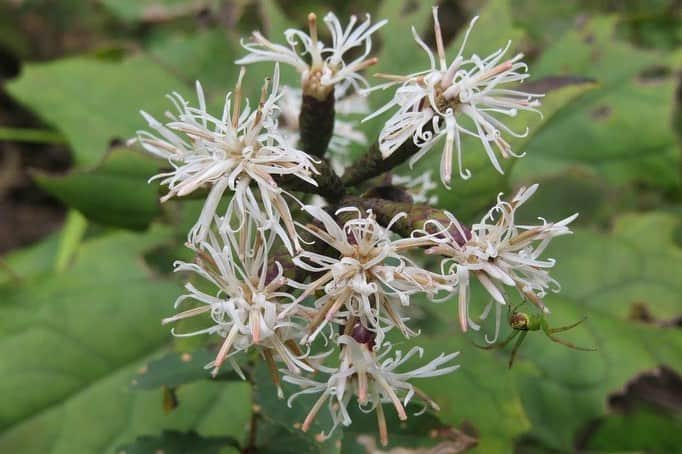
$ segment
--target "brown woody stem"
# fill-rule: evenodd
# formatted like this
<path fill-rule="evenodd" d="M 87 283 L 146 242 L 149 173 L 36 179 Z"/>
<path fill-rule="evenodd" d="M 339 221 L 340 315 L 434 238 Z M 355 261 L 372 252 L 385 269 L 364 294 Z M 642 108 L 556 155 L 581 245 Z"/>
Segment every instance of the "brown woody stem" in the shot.
<path fill-rule="evenodd" d="M 366 153 L 348 167 L 345 172 L 342 178 L 342 182 L 347 186 L 353 186 L 380 175 L 403 163 L 407 160 L 419 150 L 410 138 L 390 155 L 385 160 L 380 152 L 378 142 L 373 144 Z"/>
<path fill-rule="evenodd" d="M 419 147 L 414 143 L 414 139 L 410 137 L 389 156 L 384 158 L 381 153 L 378 141 L 373 144 L 364 155 L 354 162 L 346 170 L 342 178 L 343 183 L 347 186 L 353 186 L 380 175 L 402 164 L 419 151 Z M 421 127 L 422 134 L 433 133 L 433 124 L 429 122 Z"/>
<path fill-rule="evenodd" d="M 333 133 L 335 116 L 335 103 L 334 92 L 332 89 L 325 99 L 321 100 L 311 95 L 303 94 L 301 109 L 299 116 L 299 124 L 301 148 L 309 155 L 317 157 L 322 157 L 326 152 Z"/>

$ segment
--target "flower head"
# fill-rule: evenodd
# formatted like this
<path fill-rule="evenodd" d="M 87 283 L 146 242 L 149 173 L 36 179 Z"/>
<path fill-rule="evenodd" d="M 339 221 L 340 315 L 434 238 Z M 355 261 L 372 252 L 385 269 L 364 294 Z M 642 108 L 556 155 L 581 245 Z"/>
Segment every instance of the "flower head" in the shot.
<path fill-rule="evenodd" d="M 274 360 L 281 360 L 292 373 L 300 373 L 301 369 L 313 371 L 305 362 L 297 344 L 303 331 L 293 316 L 283 316 L 284 309 L 295 299 L 286 289 L 287 279 L 280 264 L 268 262 L 270 251 L 276 239 L 274 231 L 264 232 L 252 219 L 246 219 L 244 227 L 237 232 L 228 230 L 217 233 L 209 232 L 206 240 L 198 244 L 196 263 L 175 262 L 175 271 L 188 271 L 202 278 L 215 289 L 215 293 L 206 293 L 188 282 L 185 287 L 187 292 L 175 301 L 176 307 L 192 301 L 200 304 L 161 321 L 165 324 L 192 317 L 210 315 L 209 326 L 198 331 L 186 333 L 172 332 L 177 336 L 191 336 L 201 334 L 217 334 L 224 339 L 215 360 L 206 367 L 212 367 L 214 376 L 225 360 L 242 351 L 246 351 L 255 346 L 274 368 Z M 237 364 L 232 362 L 233 367 L 239 372 Z"/>
<path fill-rule="evenodd" d="M 288 46 L 273 43 L 258 32 L 254 32 L 250 42 L 242 42 L 242 46 L 250 53 L 238 60 L 236 64 L 247 64 L 266 61 L 279 62 L 293 66 L 301 74 L 304 93 L 324 100 L 331 92 L 336 84 L 340 84 L 343 90 L 350 84 L 355 88 L 368 86 L 367 82 L 358 72 L 376 63 L 376 58 L 368 58 L 371 48 L 371 35 L 388 21 L 384 20 L 372 25 L 369 14 L 364 22 L 357 24 L 357 16 L 351 16 L 348 26 L 344 29 L 335 15 L 330 12 L 324 18 L 332 38 L 332 46 L 327 46 L 318 39 L 317 18 L 313 12 L 308 15 L 309 35 L 297 29 L 289 29 L 284 32 Z M 345 62 L 346 54 L 353 48 L 364 47 L 363 53 L 353 61 Z M 309 54 L 310 63 L 302 57 Z"/>
<path fill-rule="evenodd" d="M 504 173 L 494 150 L 493 145 L 503 158 L 519 157 L 503 137 L 503 133 L 516 137 L 524 137 L 528 131 L 517 133 L 505 125 L 498 116 L 515 117 L 520 110 L 539 112 L 535 109 L 539 104 L 540 95 L 506 88 L 507 84 L 521 82 L 529 77 L 526 64 L 521 61 L 524 55 L 518 54 L 511 58 L 503 59 L 512 42 L 483 59 L 475 54 L 466 59 L 463 55 L 468 36 L 478 18 L 472 20 L 456 57 L 448 65 L 435 6 L 433 12 L 438 59 L 412 28 L 415 40 L 426 52 L 430 62 L 429 70 L 405 76 L 379 75 L 388 78 L 392 81 L 376 88 L 383 88 L 401 83 L 393 99 L 365 120 L 372 118 L 394 107 L 399 108 L 388 121 L 380 134 L 379 145 L 384 157 L 390 156 L 398 147 L 410 139 L 420 150 L 410 160 L 411 165 L 433 147 L 440 137 L 445 136 L 445 146 L 441 161 L 441 181 L 449 187 L 452 175 L 453 151 L 456 155 L 460 176 L 465 179 L 470 178 L 470 170 L 463 168 L 462 161 L 461 134 L 470 135 L 480 140 L 490 161 L 499 172 Z"/>
<path fill-rule="evenodd" d="M 503 305 L 507 304 L 504 287 L 515 287 L 524 299 L 528 299 L 544 311 L 548 311 L 542 300 L 548 289 L 557 293 L 560 289 L 559 283 L 551 277 L 548 270 L 554 266 L 556 260 L 539 258 L 553 238 L 572 233 L 568 225 L 577 217 L 577 213 L 553 224 L 542 219 L 541 225 L 523 225 L 515 223 L 516 210 L 534 194 L 538 185 L 527 188 L 521 188 L 509 203 L 498 197 L 498 202 L 482 219 L 480 223 L 472 225 L 470 230 L 464 229 L 451 214 L 451 226 L 445 226 L 436 221 L 430 221 L 429 232 L 420 232 L 433 243 L 426 253 L 444 255 L 443 271 L 456 280 L 459 297 L 459 316 L 462 329 L 466 332 L 467 326 L 477 327 L 468 314 L 470 277 L 475 276 L 496 303 Z M 453 231 L 460 233 L 453 236 Z"/>
<path fill-rule="evenodd" d="M 312 159 L 305 153 L 291 146 L 277 128 L 275 117 L 278 110 L 279 90 L 279 68 L 275 66 L 271 94 L 267 96 L 268 81 L 264 86 L 259 106 L 252 112 L 248 103 L 241 109 L 241 81 L 244 74 L 242 69 L 234 96 L 228 93 L 221 118 L 207 113 L 205 97 L 200 84 L 196 84 L 199 107 L 192 107 L 176 92 L 169 97 L 177 109 L 177 114 L 167 113 L 170 121 L 162 124 L 144 111 L 142 115 L 159 136 L 140 130 L 137 139 L 144 149 L 154 155 L 168 160 L 173 169 L 153 177 L 168 187 L 168 192 L 161 200 L 184 196 L 204 187 L 211 187 L 198 221 L 190 234 L 190 242 L 198 243 L 204 240 L 212 222 L 219 202 L 228 189 L 234 193 L 227 212 L 222 221 L 222 227 L 227 229 L 235 216 L 241 219 L 248 214 L 259 222 L 262 227 L 275 229 L 286 244 L 291 248 L 291 242 L 298 245 L 293 223 L 283 190 L 275 181 L 274 176 L 293 175 L 312 184 L 316 184 L 311 175 L 315 171 Z M 286 227 L 286 231 L 279 226 L 280 218 Z"/>
<path fill-rule="evenodd" d="M 395 371 L 416 355 L 421 358 L 423 351 L 420 347 L 414 347 L 404 354 L 399 350 L 392 354 L 391 344 L 383 343 L 381 352 L 375 351 L 373 334 L 357 322 L 348 333 L 339 337 L 338 342 L 341 348 L 339 365 L 335 368 L 319 366 L 320 371 L 328 375 L 326 382 L 300 376 L 285 375 L 283 380 L 303 388 L 288 399 L 289 404 L 300 395 L 319 394 L 318 398 L 308 414 L 302 426 L 303 431 L 308 430 L 322 406 L 327 403 L 333 424 L 330 433 L 340 424 L 347 426 L 352 422 L 347 408 L 352 398 L 356 397 L 360 410 L 366 413 L 376 411 L 381 441 L 384 446 L 388 443 L 388 435 L 383 406 L 384 403 L 392 404 L 400 420 L 405 421 L 407 417 L 406 407 L 415 395 L 435 410 L 439 409 L 438 405 L 424 393 L 409 382 L 413 379 L 439 376 L 454 372 L 459 366 L 450 363 L 459 353 L 442 354 L 427 364 L 411 371 L 403 372 Z"/>
<path fill-rule="evenodd" d="M 323 290 L 323 295 L 314 302 L 318 312 L 309 325 L 309 336 L 305 339 L 310 343 L 329 322 L 336 320 L 342 323 L 352 318 L 358 318 L 364 326 L 376 333 L 379 343 L 383 341 L 385 331 L 395 326 L 406 336 L 416 334 L 406 326 L 400 310 L 401 306 L 408 306 L 412 295 L 422 292 L 431 298 L 441 290 L 448 289 L 441 277 L 418 266 L 405 255 L 405 251 L 411 248 L 412 239 L 393 240 L 389 228 L 403 216 L 398 214 L 385 228 L 378 223 L 371 211 L 364 213 L 356 208 L 345 208 L 337 211 L 337 215 L 348 219 L 342 226 L 322 208 L 306 205 L 305 210 L 314 217 L 318 224 L 299 225 L 319 242 L 317 249 L 328 250 L 327 254 L 311 249 L 304 249 L 293 261 L 299 268 L 320 275 L 313 282 L 303 285 L 305 289 L 297 301 L 301 300 L 318 290 Z"/>

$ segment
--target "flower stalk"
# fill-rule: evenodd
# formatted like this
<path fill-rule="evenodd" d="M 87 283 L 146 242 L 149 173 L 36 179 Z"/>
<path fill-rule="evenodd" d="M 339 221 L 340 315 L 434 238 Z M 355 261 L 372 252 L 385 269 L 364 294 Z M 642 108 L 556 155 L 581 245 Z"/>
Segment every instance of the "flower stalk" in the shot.
<path fill-rule="evenodd" d="M 312 156 L 318 157 L 323 157 L 327 150 L 334 131 L 335 117 L 335 97 L 332 91 L 322 100 L 303 93 L 299 119 L 301 149 Z"/>
<path fill-rule="evenodd" d="M 409 138 L 393 152 L 390 156 L 386 157 L 382 154 L 379 143 L 375 142 L 362 156 L 346 169 L 341 179 L 346 186 L 354 186 L 362 183 L 370 179 L 381 175 L 391 170 L 404 163 L 419 152 L 419 147 Z"/>

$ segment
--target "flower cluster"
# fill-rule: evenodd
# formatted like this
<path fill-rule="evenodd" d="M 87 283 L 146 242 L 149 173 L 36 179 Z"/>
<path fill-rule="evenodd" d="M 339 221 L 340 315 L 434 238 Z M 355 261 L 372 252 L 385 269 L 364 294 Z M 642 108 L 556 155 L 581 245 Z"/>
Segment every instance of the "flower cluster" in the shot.
<path fill-rule="evenodd" d="M 197 263 L 175 262 L 175 271 L 189 271 L 206 280 L 215 290 L 214 294 L 204 293 L 189 282 L 186 286 L 187 294 L 180 296 L 175 303 L 176 308 L 190 300 L 201 304 L 162 321 L 166 324 L 206 313 L 210 313 L 211 325 L 201 330 L 187 333 L 173 332 L 178 337 L 201 334 L 216 334 L 224 338 L 215 360 L 206 367 L 212 368 L 214 377 L 224 362 L 232 358 L 235 353 L 257 347 L 269 364 L 274 364 L 274 358 L 281 360 L 292 373 L 299 373 L 303 370 L 314 371 L 305 362 L 298 346 L 301 327 L 293 316 L 283 316 L 295 298 L 285 290 L 288 279 L 284 277 L 283 268 L 278 262 L 269 262 L 269 253 L 275 241 L 274 230 L 267 233 L 259 229 L 252 217 L 246 217 L 244 224 L 238 231 L 227 230 L 218 234 L 209 231 L 208 238 L 197 245 Z M 230 360 L 231 365 L 239 374 L 243 375 L 237 363 Z"/>
<path fill-rule="evenodd" d="M 470 276 L 474 275 L 491 297 L 491 303 L 497 303 L 497 324 L 499 328 L 500 307 L 509 303 L 504 290 L 505 286 L 516 288 L 523 299 L 533 303 L 545 313 L 548 309 L 542 300 L 548 290 L 555 292 L 560 290 L 560 284 L 549 275 L 548 270 L 554 266 L 555 259 L 541 259 L 540 257 L 553 238 L 572 233 L 567 226 L 577 217 L 577 213 L 553 224 L 543 219 L 541 225 L 523 225 L 516 222 L 516 210 L 532 196 L 538 188 L 537 184 L 527 188 L 521 188 L 508 203 L 499 196 L 497 204 L 489 210 L 479 223 L 473 224 L 470 229 L 464 228 L 451 213 L 445 212 L 450 222 L 446 224 L 436 220 L 429 220 L 425 229 L 414 232 L 416 237 L 420 237 L 427 248 L 426 253 L 443 257 L 441 268 L 444 275 L 449 275 L 458 289 L 459 320 L 463 331 L 469 327 L 480 329 L 469 315 L 469 300 Z"/>
<path fill-rule="evenodd" d="M 161 200 L 188 195 L 203 187 L 210 187 L 202 212 L 190 235 L 190 243 L 197 244 L 205 239 L 224 193 L 229 188 L 233 193 L 225 215 L 218 221 L 222 230 L 231 228 L 230 223 L 236 218 L 253 217 L 262 227 L 274 229 L 292 252 L 292 241 L 298 250 L 297 238 L 284 190 L 277 183 L 274 176 L 291 175 L 315 185 L 313 159 L 303 152 L 292 147 L 277 127 L 276 117 L 278 110 L 277 102 L 281 95 L 279 91 L 279 67 L 275 66 L 271 94 L 266 96 L 269 80 L 264 85 L 258 108 L 252 111 L 247 101 L 242 111 L 242 71 L 233 97 L 231 92 L 227 94 L 222 114 L 219 118 L 207 112 L 205 96 L 201 86 L 197 81 L 196 88 L 199 107 L 192 107 L 177 92 L 169 96 L 178 114 L 167 113 L 170 122 L 163 124 L 144 111 L 143 116 L 159 136 L 143 131 L 138 133 L 138 142 L 150 153 L 167 160 L 173 169 L 153 177 L 168 187 L 168 192 Z M 252 183 L 257 187 L 257 193 L 253 191 Z M 282 222 L 286 228 L 279 227 Z"/>
<path fill-rule="evenodd" d="M 176 109 L 164 124 L 142 111 L 152 132 L 140 131 L 135 139 L 146 151 L 168 162 L 168 169 L 153 178 L 168 189 L 161 201 L 193 195 L 205 197 L 204 206 L 186 242 L 195 256 L 194 262 L 176 262 L 175 269 L 194 277 L 174 305 L 182 311 L 163 320 L 176 336 L 208 335 L 218 339 L 215 360 L 207 365 L 214 377 L 226 363 L 246 379 L 253 364 L 244 360 L 255 353 L 264 359 L 280 397 L 293 385 L 288 404 L 303 395 L 314 396 L 302 429 L 308 430 L 325 403 L 333 426 L 350 425 L 353 402 L 364 412 L 376 412 L 381 443 L 389 443 L 383 404 L 390 405 L 400 420 L 406 420 L 408 403 L 419 399 L 427 410 L 439 407 L 413 380 L 439 376 L 455 372 L 457 352 L 443 353 L 425 364 L 414 366 L 424 353 L 417 345 L 402 351 L 394 347 L 396 338 L 410 343 L 421 334 L 411 320 L 418 304 L 457 300 L 461 330 L 480 329 L 479 321 L 496 307 L 496 337 L 502 308 L 511 302 L 504 289 L 515 287 L 521 299 L 533 302 L 540 311 L 549 311 L 542 300 L 548 290 L 558 291 L 559 285 L 549 274 L 555 260 L 540 258 L 552 238 L 571 233 L 568 227 L 576 215 L 555 223 L 519 224 L 515 211 L 535 193 L 537 185 L 521 189 L 507 202 L 501 196 L 480 222 L 466 226 L 449 212 L 437 208 L 430 174 L 401 176 L 390 172 L 401 162 L 418 160 L 444 136 L 441 181 L 450 185 L 453 151 L 457 154 L 460 176 L 469 179 L 470 173 L 462 165 L 462 134 L 478 138 L 496 169 L 503 171 L 491 146 L 504 157 L 516 156 L 501 134 L 519 136 L 502 123 L 498 116 L 514 117 L 519 110 L 536 111 L 539 96 L 507 87 L 529 77 L 519 55 L 503 61 L 509 45 L 485 58 L 462 55 L 474 19 L 454 60 L 448 65 L 435 7 L 436 55 L 414 34 L 431 61 L 429 69 L 406 76 L 389 76 L 390 82 L 374 88 L 397 87 L 393 99 L 367 119 L 398 107 L 364 157 L 349 164 L 348 146 L 367 144 L 366 136 L 351 122 L 334 115 L 368 114 L 364 88 L 370 86 L 360 71 L 377 62 L 371 53 L 371 36 L 387 21 L 358 23 L 354 15 L 345 29 L 331 12 L 324 17 L 333 43 L 328 47 L 318 39 L 316 15 L 309 15 L 309 33 L 291 29 L 284 32 L 288 46 L 274 44 L 257 32 L 243 46 L 249 53 L 236 63 L 275 62 L 272 78 L 267 78 L 256 106 L 252 110 L 242 91 L 243 67 L 234 92 L 227 94 L 221 115 L 209 114 L 206 97 L 198 81 L 196 108 L 175 92 L 168 97 Z M 491 297 L 479 318 L 470 316 L 470 288 L 473 275 Z M 279 63 L 291 65 L 301 73 L 301 88 L 279 86 Z M 201 329 L 187 328 L 187 319 L 203 320 Z M 424 267 L 437 256 L 441 267 Z M 310 203 L 310 196 L 322 196 L 322 203 Z"/>
<path fill-rule="evenodd" d="M 303 93 L 323 99 L 335 91 L 345 92 L 350 85 L 356 89 L 368 87 L 368 81 L 358 72 L 378 62 L 375 58 L 368 58 L 371 51 L 371 35 L 385 24 L 386 20 L 373 24 L 368 14 L 364 22 L 357 24 L 357 17 L 352 15 L 345 30 L 336 16 L 330 12 L 324 18 L 332 39 L 332 46 L 326 46 L 318 38 L 317 17 L 313 12 L 308 15 L 309 29 L 308 34 L 296 29 L 289 29 L 284 32 L 288 46 L 272 43 L 259 32 L 253 32 L 251 41 L 241 43 L 250 53 L 237 61 L 236 64 L 249 64 L 259 62 L 280 62 L 294 67 L 301 75 Z M 364 48 L 363 53 L 352 61 L 346 62 L 344 57 L 353 50 L 360 47 Z M 304 59 L 304 55 L 309 56 L 309 62 Z"/>
<path fill-rule="evenodd" d="M 442 276 L 428 271 L 415 264 L 405 253 L 421 240 L 393 239 L 389 229 L 405 213 L 397 215 L 385 228 L 379 224 L 370 210 L 365 214 L 356 208 L 343 208 L 337 211 L 337 216 L 349 218 L 342 226 L 321 208 L 308 205 L 306 209 L 321 225 L 299 225 L 302 229 L 310 234 L 318 243 L 332 248 L 327 255 L 305 249 L 294 259 L 294 263 L 301 269 L 320 276 L 305 286 L 299 301 L 320 289 L 324 289 L 324 295 L 314 302 L 316 313 L 309 326 L 309 334 L 304 338 L 309 344 L 330 321 L 340 319 L 342 326 L 349 320 L 357 320 L 377 337 L 377 342 L 381 345 L 386 331 L 396 326 L 407 338 L 416 334 L 405 325 L 400 308 L 409 305 L 411 295 L 422 293 L 432 298 L 440 291 L 450 289 Z"/>
<path fill-rule="evenodd" d="M 441 162 L 441 180 L 445 186 L 450 186 L 452 174 L 453 150 L 455 152 L 460 176 L 464 179 L 470 178 L 471 172 L 463 167 L 461 134 L 476 137 L 481 142 L 490 161 L 499 173 L 503 170 L 491 145 L 495 145 L 502 158 L 519 157 L 502 136 L 502 131 L 514 137 L 523 137 L 529 132 L 516 133 L 495 116 L 515 117 L 519 110 L 538 112 L 539 99 L 542 95 L 506 88 L 508 84 L 521 82 L 529 77 L 526 64 L 521 61 L 524 55 L 518 54 L 508 60 L 504 58 L 512 42 L 482 60 L 476 53 L 465 59 L 463 53 L 470 33 L 478 17 L 473 18 L 467 30 L 456 56 L 449 64 L 446 59 L 444 46 L 436 7 L 433 11 L 435 37 L 437 48 L 436 57 L 412 28 L 415 39 L 427 54 L 430 64 L 428 70 L 405 76 L 380 75 L 392 81 L 372 89 L 383 89 L 401 83 L 391 101 L 365 119 L 373 118 L 395 107 L 399 108 L 387 122 L 379 137 L 380 150 L 384 156 L 388 157 L 407 140 L 412 140 L 421 150 L 410 159 L 411 165 L 431 149 L 441 137 L 445 135 L 445 145 Z"/>
<path fill-rule="evenodd" d="M 395 370 L 416 355 L 422 357 L 423 351 L 418 347 L 414 347 L 405 354 L 398 350 L 391 356 L 391 344 L 387 343 L 383 352 L 378 353 L 375 348 L 375 339 L 373 333 L 369 331 L 359 322 L 355 322 L 348 331 L 350 333 L 340 336 L 337 341 L 340 346 L 339 365 L 334 368 L 319 366 L 319 370 L 328 377 L 326 381 L 318 381 L 311 378 L 288 375 L 283 380 L 303 388 L 288 399 L 290 403 L 298 396 L 308 394 L 319 394 L 318 398 L 308 414 L 302 426 L 303 430 L 307 430 L 323 404 L 327 401 L 333 424 L 331 431 L 340 424 L 348 425 L 352 422 L 347 409 L 350 399 L 355 395 L 359 405 L 376 411 L 381 442 L 385 446 L 388 442 L 388 433 L 382 403 L 392 404 L 401 421 L 408 419 L 405 407 L 415 395 L 422 399 L 435 410 L 440 409 L 436 403 L 408 381 L 415 378 L 433 377 L 448 374 L 457 369 L 457 365 L 448 365 L 459 353 L 441 355 L 426 365 L 408 372 L 399 372 Z"/>

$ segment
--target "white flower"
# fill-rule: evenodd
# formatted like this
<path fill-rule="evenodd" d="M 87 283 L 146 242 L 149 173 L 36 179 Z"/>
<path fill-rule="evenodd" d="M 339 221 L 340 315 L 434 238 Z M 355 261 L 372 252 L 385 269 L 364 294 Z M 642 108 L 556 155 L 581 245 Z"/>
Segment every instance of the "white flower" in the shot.
<path fill-rule="evenodd" d="M 335 99 L 335 106 L 336 115 L 333 133 L 330 141 L 327 155 L 330 160 L 333 169 L 338 173 L 342 173 L 344 168 L 349 164 L 348 147 L 354 143 L 364 145 L 368 144 L 364 133 L 356 129 L 356 122 L 348 120 L 338 119 L 339 115 L 363 114 L 369 112 L 369 107 L 365 98 L 356 94 Z M 299 116 L 302 102 L 302 90 L 287 86 L 282 86 L 282 98 L 279 102 L 280 111 L 279 120 L 280 130 L 287 140 L 290 146 L 297 147 L 300 136 Z"/>
<path fill-rule="evenodd" d="M 392 81 L 373 89 L 385 88 L 402 82 L 392 100 L 366 119 L 372 118 L 394 107 L 399 108 L 388 121 L 380 134 L 379 143 L 381 154 L 386 158 L 410 138 L 420 150 L 409 160 L 412 165 L 434 146 L 440 137 L 445 136 L 445 146 L 441 161 L 441 180 L 448 188 L 451 182 L 454 150 L 460 175 L 465 180 L 472 174 L 462 166 L 461 133 L 479 138 L 494 168 L 503 172 L 491 143 L 495 146 L 503 158 L 517 157 L 506 140 L 502 136 L 503 132 L 515 137 L 523 137 L 529 132 L 517 133 L 510 129 L 497 116 L 515 117 L 519 110 L 539 112 L 535 108 L 540 104 L 538 99 L 541 95 L 505 88 L 506 84 L 521 82 L 529 77 L 526 64 L 520 61 L 524 55 L 518 54 L 507 60 L 502 61 L 511 44 L 482 59 L 474 53 L 469 59 L 462 56 L 470 32 L 478 17 L 472 20 L 457 55 L 451 63 L 447 64 L 436 8 L 433 13 L 438 62 L 433 53 L 412 28 L 415 39 L 427 54 L 430 62 L 430 69 L 407 76 L 382 75 Z"/>
<path fill-rule="evenodd" d="M 396 215 L 385 228 L 378 224 L 371 210 L 365 216 L 360 209 L 348 207 L 338 210 L 336 215 L 348 218 L 342 227 L 324 209 L 309 205 L 303 208 L 320 223 L 321 227 L 315 224 L 298 225 L 318 240 L 317 250 L 324 250 L 328 245 L 337 252 L 330 256 L 311 249 L 301 251 L 293 261 L 299 268 L 308 272 L 322 274 L 311 283 L 302 285 L 305 290 L 297 299 L 297 303 L 321 288 L 325 294 L 315 301 L 316 314 L 308 326 L 309 334 L 305 340 L 310 343 L 330 321 L 343 321 L 356 317 L 366 326 L 377 334 L 379 343 L 383 341 L 385 331 L 396 325 L 405 336 L 415 335 L 405 324 L 400 312 L 401 306 L 409 306 L 411 295 L 423 293 L 432 298 L 438 291 L 448 289 L 440 275 L 424 270 L 402 253 L 411 248 L 414 240 L 410 239 L 393 240 L 389 228 L 405 214 Z"/>
<path fill-rule="evenodd" d="M 318 38 L 316 14 L 309 13 L 309 35 L 297 29 L 289 29 L 284 32 L 288 46 L 272 43 L 258 32 L 254 32 L 250 42 L 242 42 L 242 46 L 250 53 L 235 62 L 239 64 L 247 64 L 259 62 L 281 62 L 292 66 L 301 73 L 304 92 L 325 100 L 336 84 L 340 84 L 344 89 L 351 84 L 355 89 L 368 86 L 367 82 L 358 72 L 377 62 L 375 58 L 367 58 L 371 50 L 371 35 L 388 21 L 385 20 L 372 25 L 369 14 L 364 22 L 356 26 L 357 16 L 351 16 L 348 26 L 344 29 L 335 15 L 330 12 L 324 18 L 332 38 L 332 46 L 325 46 Z M 364 45 L 364 52 L 353 61 L 346 63 L 343 58 L 350 50 Z"/>
<path fill-rule="evenodd" d="M 376 411 L 381 441 L 384 446 L 388 443 L 388 433 L 384 414 L 383 403 L 392 403 L 400 420 L 407 420 L 407 414 L 405 408 L 415 395 L 437 411 L 439 406 L 425 394 L 408 382 L 413 379 L 440 376 L 456 371 L 459 365 L 448 365 L 459 353 L 442 354 L 427 364 L 414 370 L 406 372 L 399 372 L 395 370 L 416 355 L 421 358 L 423 353 L 422 348 L 414 347 L 404 354 L 399 350 L 391 355 L 391 345 L 385 342 L 383 352 L 375 353 L 372 339 L 366 333 L 357 333 L 365 328 L 359 325 L 355 325 L 350 335 L 339 336 L 338 342 L 341 346 L 340 363 L 337 368 L 319 367 L 320 371 L 328 375 L 327 381 L 319 381 L 301 376 L 284 375 L 283 380 L 303 388 L 288 399 L 288 404 L 301 395 L 316 394 L 320 395 L 308 414 L 302 426 L 302 430 L 307 431 L 321 408 L 326 401 L 333 423 L 330 433 L 340 424 L 347 426 L 352 422 L 347 409 L 352 397 L 356 396 L 360 410 L 366 413 Z"/>
<path fill-rule="evenodd" d="M 392 175 L 392 184 L 405 187 L 412 197 L 414 203 L 425 203 L 434 206 L 438 203 L 438 196 L 432 193 L 431 191 L 436 188 L 436 183 L 432 182 L 432 170 L 428 170 L 416 177 L 409 175 Z"/>
<path fill-rule="evenodd" d="M 527 188 L 521 188 L 510 202 L 503 201 L 500 194 L 497 203 L 483 218 L 480 223 L 472 225 L 470 232 L 463 228 L 450 213 L 451 225 L 445 226 L 437 221 L 429 221 L 428 228 L 421 232 L 433 245 L 426 253 L 446 256 L 442 264 L 444 274 L 451 275 L 457 282 L 459 301 L 459 317 L 462 330 L 466 331 L 467 326 L 478 329 L 468 314 L 470 277 L 474 275 L 498 305 L 498 324 L 500 305 L 508 304 L 503 287 L 515 287 L 524 299 L 528 299 L 544 311 L 548 311 L 542 300 L 548 289 L 557 293 L 560 289 L 559 283 L 549 275 L 549 270 L 556 264 L 554 259 L 539 258 L 553 238 L 572 233 L 568 226 L 578 215 L 577 213 L 555 223 L 550 223 L 541 218 L 542 225 L 520 225 L 515 222 L 516 210 L 537 191 L 537 184 Z"/>
<path fill-rule="evenodd" d="M 228 189 L 234 193 L 222 225 L 222 229 L 229 228 L 234 216 L 240 219 L 248 214 L 258 220 L 262 227 L 275 229 L 291 251 L 291 241 L 298 247 L 294 226 L 283 191 L 272 176 L 293 175 L 311 184 L 316 184 L 310 174 L 315 171 L 312 159 L 305 153 L 292 147 L 276 129 L 276 122 L 273 118 L 277 111 L 279 70 L 276 65 L 270 95 L 266 98 L 268 82 L 264 87 L 262 100 L 255 111 L 251 111 L 248 102 L 241 112 L 241 81 L 244 74 L 242 70 L 234 97 L 228 93 L 221 117 L 215 117 L 207 112 L 204 94 L 200 84 L 196 84 L 199 107 L 192 107 L 176 92 L 169 97 L 177 109 L 177 114 L 167 113 L 170 121 L 163 124 L 144 112 L 143 116 L 159 136 L 143 131 L 138 132 L 138 141 L 149 153 L 168 160 L 173 169 L 151 179 L 161 179 L 161 184 L 168 186 L 168 193 L 161 200 L 185 196 L 203 187 L 211 188 L 198 221 L 190 234 L 190 242 L 199 243 L 205 238 L 221 198 Z M 280 218 L 286 227 L 286 231 L 279 226 Z"/>
<path fill-rule="evenodd" d="M 206 367 L 212 367 L 214 376 L 225 360 L 230 359 L 235 354 L 257 346 L 275 374 L 274 359 L 282 360 L 292 373 L 300 373 L 301 369 L 313 371 L 305 362 L 297 344 L 302 334 L 302 329 L 292 316 L 281 316 L 295 298 L 283 288 L 289 281 L 284 277 L 282 267 L 278 262 L 270 263 L 268 257 L 276 237 L 274 231 L 264 232 L 252 219 L 245 219 L 243 228 L 236 232 L 228 230 L 216 234 L 210 230 L 208 234 L 208 240 L 199 244 L 196 263 L 175 262 L 175 271 L 189 271 L 204 279 L 215 289 L 215 293 L 206 293 L 188 282 L 185 286 L 187 293 L 176 299 L 175 308 L 192 300 L 200 305 L 163 320 L 165 324 L 192 317 L 210 314 L 209 326 L 197 331 L 186 333 L 172 332 L 177 336 L 192 336 L 202 334 L 217 334 L 224 339 L 215 360 Z M 241 374 L 236 362 L 230 361 L 234 368 Z"/>

